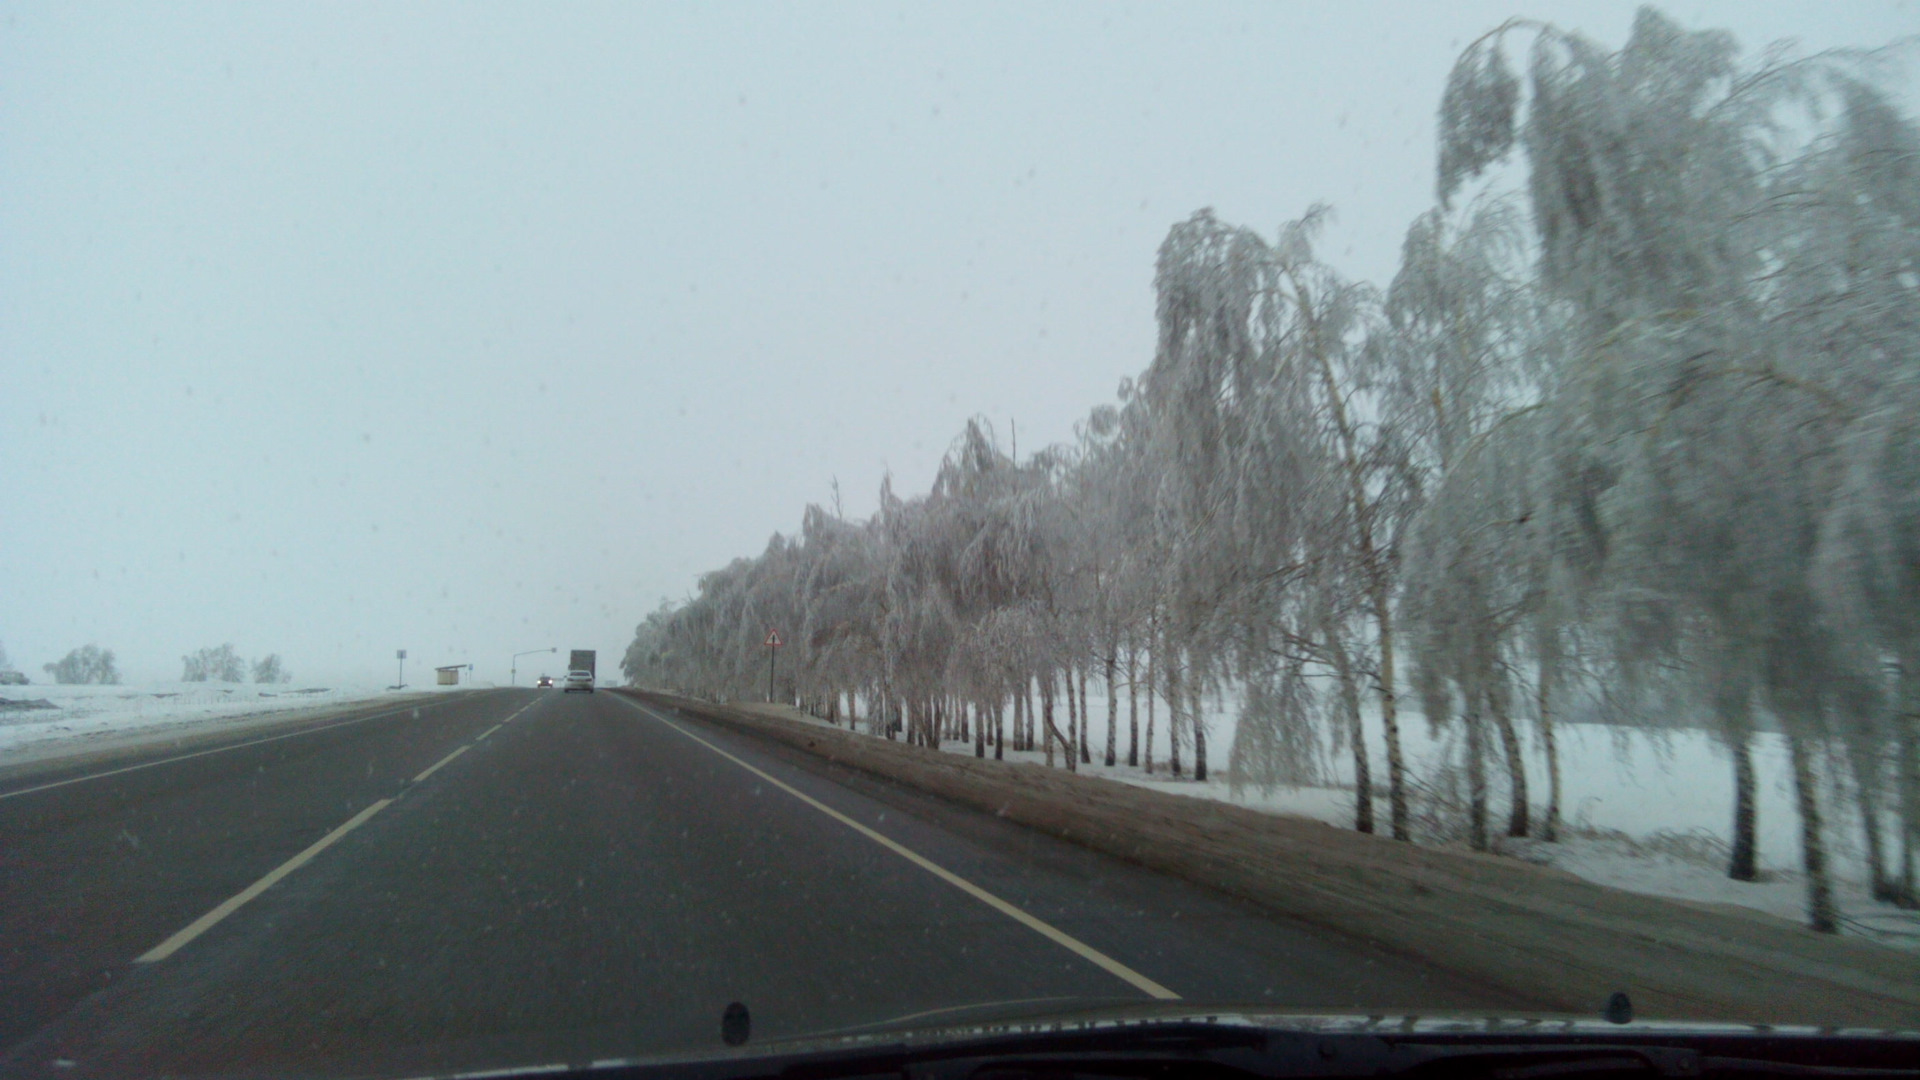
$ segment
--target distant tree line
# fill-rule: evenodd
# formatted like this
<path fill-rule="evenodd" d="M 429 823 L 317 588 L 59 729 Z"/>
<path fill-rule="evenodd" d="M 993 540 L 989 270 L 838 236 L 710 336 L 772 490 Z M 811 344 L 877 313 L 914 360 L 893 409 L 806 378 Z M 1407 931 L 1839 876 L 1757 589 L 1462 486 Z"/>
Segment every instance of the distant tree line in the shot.
<path fill-rule="evenodd" d="M 59 661 L 42 666 L 60 684 L 94 684 L 115 685 L 121 681 L 113 651 L 89 644 L 71 650 Z"/>
<path fill-rule="evenodd" d="M 1464 49 L 1440 98 L 1436 205 L 1408 228 L 1397 273 L 1385 287 L 1347 279 L 1316 254 L 1328 211 L 1317 206 L 1270 237 L 1201 212 L 1171 228 L 1156 261 L 1158 342 L 1146 371 L 1078 424 L 1076 440 L 1017 459 L 979 419 L 959 435 L 927 494 L 903 498 L 883 481 L 878 512 L 864 521 L 809 505 L 797 533 L 702 577 L 695 595 L 642 621 L 622 665 L 631 682 L 737 699 L 764 694 L 768 628 L 790 634 L 780 697 L 921 745 L 968 739 L 976 754 L 1036 748 L 1067 766 L 1143 762 L 1164 722 L 1175 775 L 1211 768 L 1203 697 L 1236 687 L 1242 710 L 1227 760 L 1233 782 L 1265 786 L 1309 778 L 1320 745 L 1352 756 L 1356 828 L 1413 840 L 1417 785 L 1403 753 L 1404 702 L 1457 741 L 1463 840 L 1484 850 L 1498 833 L 1556 839 L 1564 828 L 1557 720 L 1578 700 L 1623 723 L 1699 715 L 1728 751 L 1734 779 L 1729 875 L 1757 876 L 1754 738 L 1764 728 L 1783 732 L 1791 763 L 1811 926 L 1835 929 L 1823 812 L 1844 798 L 1854 810 L 1876 897 L 1915 906 L 1920 807 L 1920 130 L 1881 89 L 1879 54 L 1741 57 L 1728 33 L 1688 30 L 1646 8 L 1617 52 L 1546 23 L 1511 20 Z M 1546 758 L 1543 794 L 1531 785 L 1519 736 L 1530 723 Z M 1090 747 L 1088 679 L 1106 688 L 1105 746 Z M 1496 822 L 1491 778 L 1503 772 L 1510 805 Z M 1371 759 L 1370 714 L 1387 760 Z"/>
<path fill-rule="evenodd" d="M 182 658 L 183 665 L 182 682 L 221 682 L 238 683 L 246 680 L 250 667 L 230 642 L 216 647 L 203 648 Z M 285 671 L 279 654 L 270 654 L 251 662 L 252 681 L 257 684 L 273 684 L 291 682 L 291 674 Z"/>
<path fill-rule="evenodd" d="M 277 684 L 291 682 L 291 677 L 278 654 L 269 654 L 248 664 L 230 643 L 215 647 L 203 648 L 182 658 L 183 665 L 182 682 L 244 682 L 250 672 L 255 684 Z M 95 684 L 118 685 L 121 680 L 113 651 L 90 644 L 70 650 L 60 661 L 42 666 L 60 684 Z M 10 670 L 4 650 L 0 648 L 0 671 Z"/>

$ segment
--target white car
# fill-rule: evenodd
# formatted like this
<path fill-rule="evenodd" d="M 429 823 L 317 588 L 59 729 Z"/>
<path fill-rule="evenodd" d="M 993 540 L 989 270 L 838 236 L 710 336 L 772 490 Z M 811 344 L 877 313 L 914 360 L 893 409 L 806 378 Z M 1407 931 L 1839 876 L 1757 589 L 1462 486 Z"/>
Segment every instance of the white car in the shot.
<path fill-rule="evenodd" d="M 590 693 L 594 691 L 594 677 L 591 672 L 584 670 L 576 670 L 568 672 L 564 683 L 563 692 L 572 692 L 578 690 Z"/>

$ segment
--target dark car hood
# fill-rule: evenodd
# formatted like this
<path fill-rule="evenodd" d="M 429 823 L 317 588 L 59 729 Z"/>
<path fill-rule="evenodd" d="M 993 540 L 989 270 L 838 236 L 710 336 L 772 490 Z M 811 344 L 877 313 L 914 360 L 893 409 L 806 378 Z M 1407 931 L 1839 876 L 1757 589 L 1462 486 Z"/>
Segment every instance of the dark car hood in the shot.
<path fill-rule="evenodd" d="M 597 1060 L 585 1068 L 594 1073 L 662 1072 L 663 1076 L 754 1076 L 794 1071 L 819 1074 L 821 1064 L 871 1059 L 881 1072 L 894 1072 L 897 1060 L 1028 1053 L 1055 1053 L 1134 1044 L 1138 1039 L 1226 1046 L 1236 1041 L 1265 1046 L 1270 1038 L 1296 1036 L 1333 1040 L 1372 1040 L 1445 1044 L 1647 1044 L 1707 1040 L 1725 1043 L 1827 1039 L 1911 1042 L 1914 1060 L 1920 1060 L 1920 1028 L 1904 1030 L 1650 1020 L 1616 1024 L 1596 1017 L 1557 1014 L 1375 1013 L 1280 1009 L 1262 1005 L 1212 1006 L 1154 1002 L 940 1020 L 946 1012 L 994 1011 L 992 1006 L 964 1007 L 837 1031 L 724 1047 L 717 1036 L 712 1050 Z M 580 1063 L 543 1062 L 517 1067 L 421 1076 L 451 1077 L 510 1076 L 582 1070 Z"/>

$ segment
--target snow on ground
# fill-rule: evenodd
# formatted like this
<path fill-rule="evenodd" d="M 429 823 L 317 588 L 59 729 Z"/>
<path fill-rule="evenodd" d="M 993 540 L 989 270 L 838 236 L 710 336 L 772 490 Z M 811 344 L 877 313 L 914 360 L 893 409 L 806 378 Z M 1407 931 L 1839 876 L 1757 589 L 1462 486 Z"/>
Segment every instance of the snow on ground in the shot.
<path fill-rule="evenodd" d="M 160 683 L 141 685 L 46 685 L 8 686 L 0 690 L 0 765 L 39 760 L 107 746 L 241 727 L 268 714 L 314 711 L 387 695 L 387 691 L 373 685 L 269 685 L 210 683 Z"/>
<path fill-rule="evenodd" d="M 1784 738 L 1764 733 L 1755 740 L 1761 880 L 1749 883 L 1726 878 L 1733 788 L 1731 758 L 1706 731 L 1679 728 L 1649 730 L 1593 724 L 1560 724 L 1556 729 L 1563 775 L 1561 842 L 1499 839 L 1499 853 L 1550 866 L 1609 887 L 1699 903 L 1730 905 L 1804 924 L 1807 894 L 1800 866 L 1799 822 Z M 1312 783 L 1235 790 L 1228 773 L 1234 722 L 1230 702 L 1208 702 L 1210 778 L 1203 784 L 1191 779 L 1191 749 L 1183 751 L 1184 777 L 1167 772 L 1166 713 L 1160 708 L 1152 754 L 1155 772 L 1125 765 L 1128 734 L 1126 698 L 1119 700 L 1118 765 L 1105 768 L 1106 700 L 1089 685 L 1092 764 L 1080 766 L 1085 773 L 1176 794 L 1224 801 L 1262 811 L 1353 827 L 1355 804 L 1351 753 L 1323 748 Z M 1859 815 L 1828 783 L 1825 833 L 1844 930 L 1920 951 L 1920 914 L 1870 899 Z M 1434 733 L 1416 710 L 1401 713 L 1403 747 L 1414 795 L 1411 812 L 1420 842 L 1461 847 L 1458 816 L 1441 811 L 1449 760 L 1458 760 L 1455 736 Z M 1379 830 L 1387 828 L 1385 746 L 1377 712 L 1366 715 Z M 1530 801 L 1536 830 L 1546 799 L 1546 758 L 1531 725 L 1524 725 Z M 1503 766 L 1495 765 L 1490 809 L 1493 828 L 1504 832 L 1508 799 Z M 1044 763 L 1043 752 L 1007 752 L 1007 759 Z M 972 743 L 947 743 L 947 752 L 972 754 Z M 1060 706 L 1055 721 L 1065 731 L 1066 709 Z"/>

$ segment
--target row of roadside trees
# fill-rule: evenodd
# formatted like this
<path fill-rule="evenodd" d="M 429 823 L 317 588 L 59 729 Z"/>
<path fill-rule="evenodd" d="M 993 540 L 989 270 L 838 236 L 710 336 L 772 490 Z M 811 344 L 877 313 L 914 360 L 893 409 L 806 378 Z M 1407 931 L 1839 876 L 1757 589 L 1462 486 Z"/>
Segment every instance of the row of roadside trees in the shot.
<path fill-rule="evenodd" d="M 1202 697 L 1231 686 L 1242 710 L 1227 758 L 1234 781 L 1265 786 L 1299 777 L 1318 746 L 1340 747 L 1357 779 L 1354 827 L 1411 840 L 1418 793 L 1402 745 L 1409 712 L 1458 737 L 1464 839 L 1482 849 L 1499 833 L 1557 838 L 1563 826 L 1556 720 L 1576 704 L 1626 724 L 1693 716 L 1726 747 L 1735 779 L 1729 875 L 1756 876 L 1755 736 L 1778 730 L 1789 747 L 1812 926 L 1835 928 L 1823 811 L 1846 799 L 1879 897 L 1914 906 L 1920 810 L 1920 130 L 1879 87 L 1883 54 L 1743 57 L 1726 33 L 1687 30 L 1646 8 L 1618 51 L 1537 21 L 1510 21 L 1465 48 L 1440 99 L 1436 205 L 1408 228 L 1397 275 L 1383 287 L 1345 277 L 1317 255 L 1323 207 L 1267 235 L 1200 212 L 1172 228 L 1156 260 L 1158 340 L 1148 369 L 1082 420 L 1074 441 L 1016 460 L 982 420 L 966 425 L 927 494 L 903 498 L 883 483 L 878 512 L 863 521 L 811 505 L 797 533 L 701 578 L 695 595 L 644 620 L 623 664 L 630 681 L 741 699 L 760 695 L 767 627 L 798 627 L 787 692 L 818 713 L 926 744 L 968 738 L 978 754 L 1036 748 L 1069 767 L 1138 759 L 1164 722 L 1175 771 L 1206 777 L 1213 755 Z M 1088 680 L 1106 689 L 1105 746 L 1091 746 Z M 1544 792 L 1530 783 L 1521 737 L 1528 726 L 1545 756 Z M 1510 801 L 1496 821 L 1494 776 Z"/>

